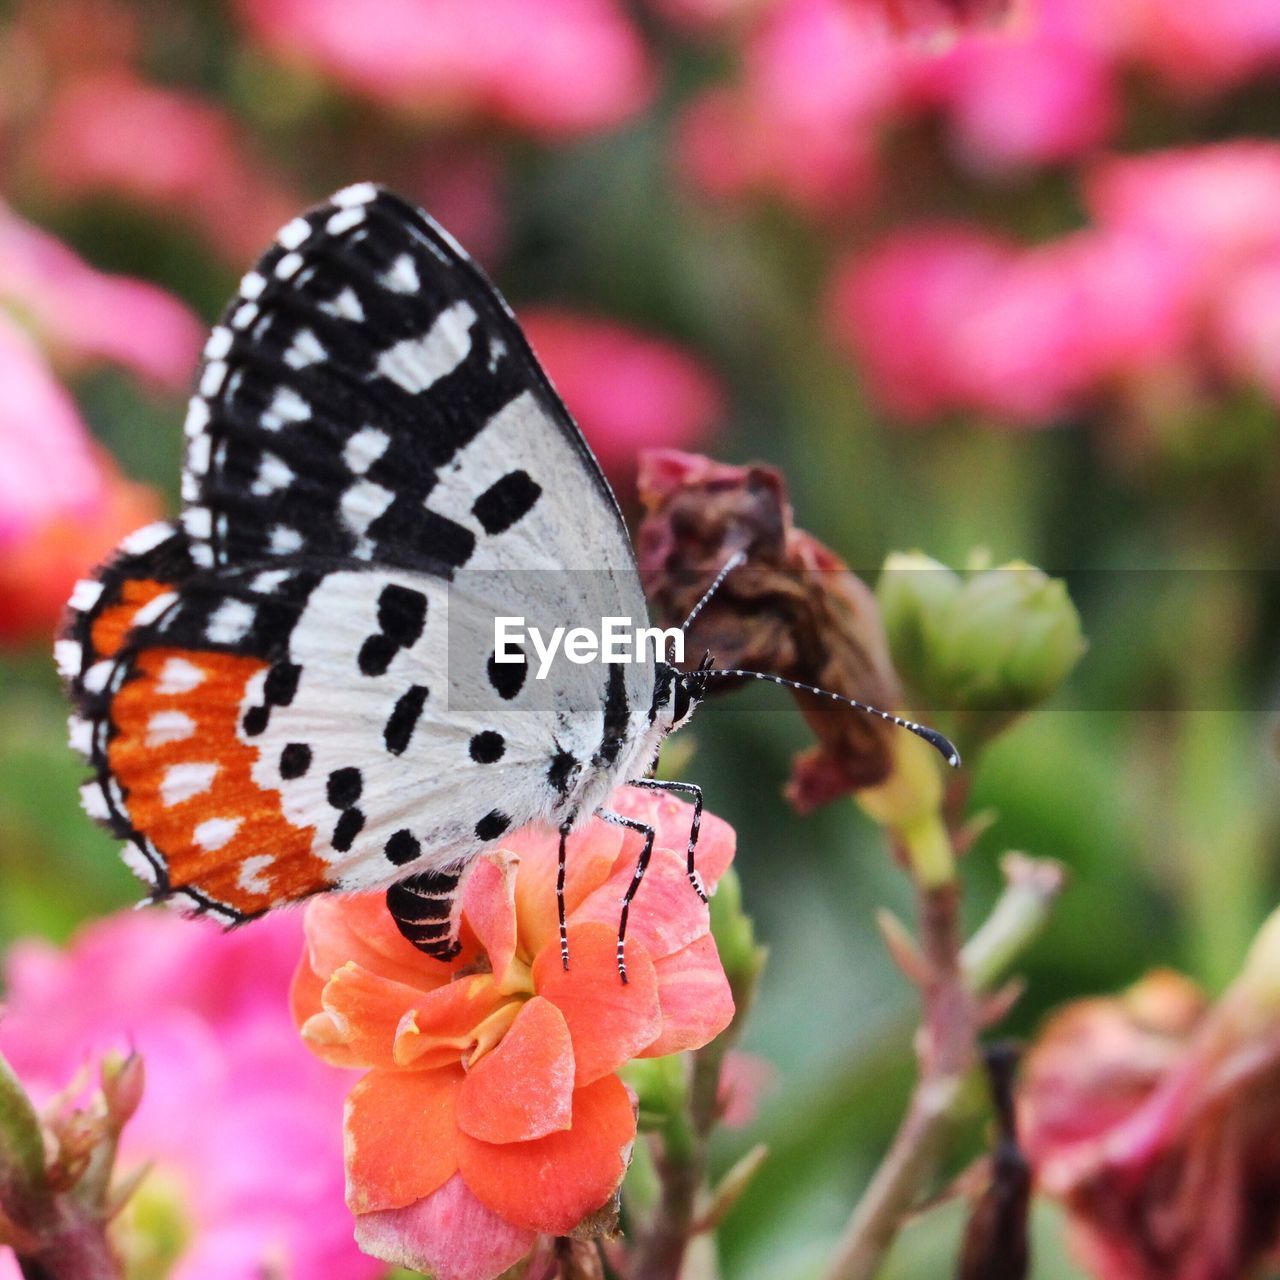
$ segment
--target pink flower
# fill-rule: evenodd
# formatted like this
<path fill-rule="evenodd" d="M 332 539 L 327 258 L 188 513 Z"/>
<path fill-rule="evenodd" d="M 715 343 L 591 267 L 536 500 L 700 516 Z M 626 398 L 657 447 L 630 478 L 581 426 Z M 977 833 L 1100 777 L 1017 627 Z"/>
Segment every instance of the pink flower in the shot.
<path fill-rule="evenodd" d="M 607 1232 L 610 1204 L 625 1172 L 636 1133 L 634 1103 L 616 1071 L 631 1059 L 663 1056 L 703 1045 L 724 1030 L 733 1015 L 733 1001 L 709 928 L 709 913 L 687 884 L 684 851 L 693 810 L 669 797 L 622 787 L 609 802 L 618 812 L 652 825 L 658 834 L 652 861 L 636 900 L 626 942 L 628 984 L 620 982 L 615 955 L 619 901 L 634 872 L 639 840 L 597 820 L 569 841 L 565 889 L 570 965 L 561 965 L 555 894 L 558 840 L 554 831 L 524 830 L 473 864 L 463 891 L 462 951 L 448 964 L 425 956 L 400 936 L 380 894 L 315 899 L 305 913 L 308 948 L 294 985 L 294 1012 L 304 1040 L 328 1062 L 367 1070 L 348 1098 L 344 1124 L 348 1199 L 363 1246 L 377 1256 L 430 1273 L 438 1280 L 491 1280 L 528 1253 L 538 1233 Z M 733 857 L 734 832 L 719 819 L 704 813 L 698 867 L 710 888 Z"/>
<path fill-rule="evenodd" d="M 1093 1273 L 1105 1280 L 1238 1280 L 1280 1260 L 1280 1156 L 1275 1139 L 1280 1113 L 1280 925 L 1279 913 L 1263 925 L 1239 977 L 1212 1008 L 1189 981 L 1167 973 L 1150 974 L 1120 998 L 1080 1001 L 1068 1006 L 1046 1025 L 1026 1063 L 1021 1099 L 1023 1142 L 1042 1189 L 1066 1201 L 1075 1244 Z"/>
<path fill-rule="evenodd" d="M 0 311 L 0 643 L 12 644 L 49 635 L 74 583 L 125 534 L 159 514 L 159 502 L 149 490 L 125 482 L 109 459 L 92 442 L 69 393 L 58 383 L 32 340 Z"/>
<path fill-rule="evenodd" d="M 71 79 L 56 95 L 32 142 L 33 160 L 45 179 L 61 194 L 77 196 L 107 194 L 122 197 L 150 210 L 157 208 L 192 225 L 235 265 L 255 256 L 298 207 L 298 196 L 281 188 L 250 156 L 244 140 L 232 120 L 218 107 L 191 94 L 147 84 L 130 71 L 116 70 Z"/>
<path fill-rule="evenodd" d="M 653 91 L 653 69 L 638 35 L 615 0 L 545 0 L 534 6 L 523 0 L 494 0 L 482 5 L 466 0 L 368 0 L 358 7 L 341 0 L 240 0 L 239 7 L 248 28 L 280 57 L 325 71 L 343 86 L 388 105 L 450 117 L 486 116 L 542 135 L 557 136 L 611 127 L 646 105 Z"/>
<path fill-rule="evenodd" d="M 902 31 L 912 33 L 958 32 L 970 27 L 991 23 L 1007 15 L 1011 0 L 863 0 L 883 13 L 889 22 Z"/>
<path fill-rule="evenodd" d="M 903 231 L 845 264 L 834 280 L 830 306 L 835 335 L 855 354 L 877 398 L 894 413 L 913 422 L 952 412 L 978 411 L 1010 425 L 1044 425 L 1127 382 L 1168 366 L 1187 353 L 1193 332 L 1189 284 L 1182 259 L 1157 242 L 1135 236 L 1090 230 L 1026 250 L 972 227 L 955 225 Z"/>
<path fill-rule="evenodd" d="M 266 1273 L 296 1280 L 317 1276 L 356 1280 L 378 1274 L 379 1267 L 356 1250 L 342 1205 L 341 1148 L 336 1127 L 349 1077 L 312 1059 L 297 1043 L 288 1009 L 288 986 L 302 934 L 297 916 L 279 915 L 232 934 L 156 911 L 120 915 L 88 927 L 65 952 L 38 941 L 13 946 L 5 969 L 6 1007 L 0 1026 L 0 1048 L 35 1095 L 51 1096 L 94 1054 L 136 1046 L 145 1060 L 146 1087 L 140 1108 L 125 1130 L 120 1167 L 154 1163 L 117 1231 L 122 1253 L 172 1263 L 169 1280 L 258 1280 Z M 158 1222 L 167 1235 L 150 1236 L 147 1224 Z"/>
<path fill-rule="evenodd" d="M 1148 240 L 1183 258 L 1207 286 L 1218 283 L 1223 273 L 1258 254 L 1280 249 L 1280 143 L 1241 141 L 1113 158 L 1092 168 L 1085 183 L 1086 203 L 1095 221 L 1112 230 Z"/>
<path fill-rule="evenodd" d="M 1128 0 L 1132 23 L 1130 56 L 1155 71 L 1168 83 L 1189 97 L 1200 97 L 1227 89 L 1250 77 L 1280 67 L 1280 9 L 1270 0 Z"/>
<path fill-rule="evenodd" d="M 145 282 L 100 274 L 57 239 L 20 218 L 0 202 L 0 304 L 14 307 L 48 345 L 76 361 L 108 360 L 173 390 L 183 391 L 191 379 L 204 327 L 182 303 L 158 288 Z"/>
<path fill-rule="evenodd" d="M 718 383 L 699 362 L 668 341 L 644 335 L 613 322 L 555 308 L 522 309 L 520 319 L 531 344 L 607 472 L 618 477 L 633 472 L 639 450 L 652 447 L 684 447 L 703 442 L 724 412 L 724 396 Z"/>
<path fill-rule="evenodd" d="M 821 212 L 847 206 L 868 194 L 874 179 L 875 127 L 899 97 L 902 53 L 879 18 L 841 0 L 787 0 L 768 8 L 744 45 L 740 82 L 708 91 L 686 110 L 678 143 L 680 163 L 694 182 L 715 196 L 736 196 L 774 190 L 803 208 Z"/>
<path fill-rule="evenodd" d="M 931 103 L 943 113 L 958 156 L 976 172 L 1002 172 L 1074 159 L 1110 137 L 1121 113 L 1114 61 L 1114 27 L 1107 25 L 1095 0 L 1024 0 L 1011 19 L 995 29 L 973 32 L 938 59 L 919 58 L 907 69 L 912 81 L 912 100 L 920 105 Z"/>
<path fill-rule="evenodd" d="M 830 301 L 830 318 L 836 337 L 855 353 L 875 395 L 890 410 L 908 420 L 927 419 L 963 406 L 967 371 L 960 362 L 957 339 L 976 305 L 1006 269 L 1016 253 L 1015 246 L 978 228 L 950 224 L 891 235 L 867 253 L 847 261 L 834 278 Z"/>

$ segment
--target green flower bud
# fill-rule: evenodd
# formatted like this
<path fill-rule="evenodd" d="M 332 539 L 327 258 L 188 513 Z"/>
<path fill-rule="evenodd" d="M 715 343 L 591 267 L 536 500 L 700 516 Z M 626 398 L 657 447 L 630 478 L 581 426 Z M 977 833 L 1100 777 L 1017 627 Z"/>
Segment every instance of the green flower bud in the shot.
<path fill-rule="evenodd" d="M 963 579 L 924 556 L 890 556 L 878 590 L 894 661 L 921 706 L 952 715 L 964 746 L 992 736 L 1018 716 L 1048 698 L 1068 675 L 1086 648 L 1079 617 L 1062 582 L 1025 563 L 1016 561 L 995 568 L 977 567 Z"/>
<path fill-rule="evenodd" d="M 639 1128 L 648 1131 L 661 1130 L 683 1113 L 688 1089 L 687 1065 L 682 1055 L 674 1054 L 660 1058 L 635 1059 L 627 1063 L 620 1072 L 637 1097 Z"/>
<path fill-rule="evenodd" d="M 720 878 L 710 904 L 710 926 L 725 973 L 729 980 L 736 1001 L 740 1003 L 744 992 L 749 993 L 764 964 L 765 949 L 756 945 L 753 921 L 743 910 L 741 884 L 735 870 L 731 868 Z"/>
<path fill-rule="evenodd" d="M 916 551 L 908 553 L 893 552 L 887 557 L 875 590 L 894 665 L 904 680 L 912 689 L 924 691 L 928 675 L 928 619 L 946 608 L 962 588 L 961 578 L 955 572 L 923 553 Z"/>

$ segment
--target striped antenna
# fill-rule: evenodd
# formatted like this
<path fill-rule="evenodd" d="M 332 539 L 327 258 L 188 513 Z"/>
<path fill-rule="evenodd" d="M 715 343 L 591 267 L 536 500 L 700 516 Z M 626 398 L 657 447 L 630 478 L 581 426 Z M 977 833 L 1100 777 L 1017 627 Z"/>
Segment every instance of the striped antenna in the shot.
<path fill-rule="evenodd" d="M 751 678 L 779 685 L 790 689 L 828 698 L 901 727 L 921 738 L 940 752 L 952 768 L 960 767 L 961 758 L 957 749 L 944 735 L 931 728 L 884 711 L 872 705 L 820 688 L 767 673 L 736 669 L 711 669 L 701 673 L 706 677 Z"/>
<path fill-rule="evenodd" d="M 740 550 L 733 554 L 718 572 L 712 582 L 687 617 L 681 627 L 682 632 L 687 630 L 699 614 L 714 595 L 725 579 L 732 571 L 747 561 L 746 551 Z"/>

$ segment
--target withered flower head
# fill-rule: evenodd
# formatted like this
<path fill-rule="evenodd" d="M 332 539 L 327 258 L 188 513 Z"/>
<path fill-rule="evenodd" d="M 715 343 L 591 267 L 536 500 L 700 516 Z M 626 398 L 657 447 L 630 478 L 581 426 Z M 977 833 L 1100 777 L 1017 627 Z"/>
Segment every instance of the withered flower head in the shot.
<path fill-rule="evenodd" d="M 899 707 L 901 696 L 873 593 L 833 551 L 793 524 L 785 483 L 778 471 L 762 465 L 734 466 L 678 451 L 662 450 L 642 454 L 638 483 L 645 514 L 637 535 L 639 564 L 647 595 L 666 626 L 682 623 L 715 575 L 736 551 L 747 552 L 747 564 L 731 573 L 691 628 L 685 653 L 712 652 L 717 667 L 760 671 L 803 682 L 889 710 Z M 899 730 L 866 714 L 799 692 L 796 701 L 820 744 L 796 760 L 786 795 L 802 813 L 844 794 L 884 782 L 891 769 L 890 736 Z M 712 680 L 710 691 L 730 683 Z"/>
<path fill-rule="evenodd" d="M 1240 1280 L 1280 1261 L 1280 988 L 1280 918 L 1277 911 L 1261 930 L 1241 974 L 1216 1004 L 1210 1005 L 1188 981 L 1170 973 L 1151 974 L 1119 998 L 1084 1000 L 1068 1006 L 1047 1024 L 1028 1060 L 1020 1099 L 1024 1138 L 1041 1190 L 1061 1198 L 1069 1211 L 1072 1240 L 1092 1274 L 1107 1280 Z"/>

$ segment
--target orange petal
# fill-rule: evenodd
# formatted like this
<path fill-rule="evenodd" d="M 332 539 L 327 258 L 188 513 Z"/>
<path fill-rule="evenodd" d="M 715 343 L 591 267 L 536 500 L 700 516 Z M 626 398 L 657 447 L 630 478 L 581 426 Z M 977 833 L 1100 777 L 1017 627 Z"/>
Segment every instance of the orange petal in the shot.
<path fill-rule="evenodd" d="M 606 804 L 612 810 L 653 827 L 656 833 L 655 847 L 674 849 L 680 856 L 683 864 L 687 863 L 687 849 L 693 815 L 693 807 L 673 794 L 634 787 L 619 787 Z M 733 860 L 736 847 L 736 834 L 733 827 L 717 816 L 704 809 L 696 852 L 696 864 L 704 884 L 710 893 Z M 634 833 L 629 835 L 613 870 L 630 876 L 641 847 L 641 838 Z"/>
<path fill-rule="evenodd" d="M 536 1238 L 535 1233 L 508 1223 L 478 1201 L 457 1173 L 433 1194 L 404 1208 L 361 1214 L 356 1218 L 355 1239 L 361 1251 L 379 1259 L 442 1280 L 494 1280 L 530 1252 Z"/>
<path fill-rule="evenodd" d="M 661 1033 L 662 1023 L 654 965 L 643 947 L 628 940 L 627 953 L 628 983 L 620 981 L 616 960 L 616 930 L 600 924 L 575 926 L 569 930 L 570 968 L 566 973 L 562 965 L 557 941 L 547 945 L 535 960 L 532 973 L 536 991 L 557 1005 L 569 1028 L 576 1065 L 576 1083 L 580 1087 L 606 1076 L 647 1046 Z"/>
<path fill-rule="evenodd" d="M 347 895 L 329 894 L 314 897 L 307 905 L 305 917 L 309 962 L 314 972 L 323 980 L 348 961 L 354 961 L 367 970 L 423 990 L 430 990 L 448 981 L 459 964 L 449 965 L 422 954 L 401 935 L 387 908 L 384 893 Z"/>
<path fill-rule="evenodd" d="M 459 1062 L 475 1047 L 478 1027 L 499 1007 L 501 998 L 490 974 L 472 974 L 425 994 L 419 994 L 411 1007 L 402 1009 L 404 1014 L 395 1030 L 393 1055 L 396 1065 L 421 1069 Z"/>
<path fill-rule="evenodd" d="M 688 881 L 685 854 L 668 848 L 655 848 L 647 871 L 633 902 L 628 927 L 628 944 L 634 941 L 644 947 L 654 960 L 673 954 L 709 931 L 709 912 Z M 598 922 L 617 929 L 621 899 L 633 876 L 635 862 L 623 862 L 617 867 L 603 886 L 590 895 L 573 914 L 571 923 Z"/>
<path fill-rule="evenodd" d="M 680 951 L 657 962 L 655 966 L 663 1022 L 662 1031 L 656 1040 L 637 1056 L 657 1057 L 704 1046 L 729 1026 L 734 1012 L 734 1001 L 712 937 L 708 933 Z"/>
<path fill-rule="evenodd" d="M 503 846 L 521 857 L 516 886 L 516 904 L 521 950 L 528 956 L 535 956 L 553 938 L 559 936 L 555 889 L 558 867 L 558 833 L 528 826 L 503 842 Z M 568 914 L 606 879 L 622 845 L 623 830 L 594 818 L 587 826 L 569 837 L 566 847 L 565 901 Z"/>
<path fill-rule="evenodd" d="M 563 1235 L 606 1204 L 623 1178 L 637 1127 L 631 1097 L 618 1077 L 611 1075 L 573 1093 L 572 1128 L 527 1142 L 496 1144 L 481 1142 L 461 1132 L 457 1136 L 457 1159 L 463 1178 L 476 1197 L 510 1223 L 536 1231 Z"/>
<path fill-rule="evenodd" d="M 464 1077 L 460 1067 L 418 1072 L 371 1072 L 358 1082 L 347 1099 L 344 1121 L 347 1204 L 355 1214 L 402 1207 L 428 1195 L 446 1182 L 457 1169 L 455 1112 L 457 1095 Z"/>
<path fill-rule="evenodd" d="M 458 1099 L 457 1121 L 460 1129 L 474 1138 L 493 1144 L 532 1140 L 570 1127 L 574 1084 L 574 1055 L 569 1029 L 559 1009 L 547 1000 L 536 996 L 523 1006 L 505 1038 L 470 1069 Z"/>
<path fill-rule="evenodd" d="M 466 921 L 480 946 L 488 957 L 491 969 L 501 990 L 508 992 L 520 989 L 528 975 L 512 972 L 517 943 L 515 896 L 518 860 L 505 850 L 480 855 L 469 874 L 464 887 L 463 908 Z"/>
<path fill-rule="evenodd" d="M 329 1065 L 344 1068 L 361 1066 L 361 1062 L 348 1046 L 344 1032 L 329 1013 L 323 1010 L 320 999 L 325 983 L 312 971 L 304 954 L 295 972 L 290 991 L 290 1007 L 295 1024 L 308 1048 Z"/>

